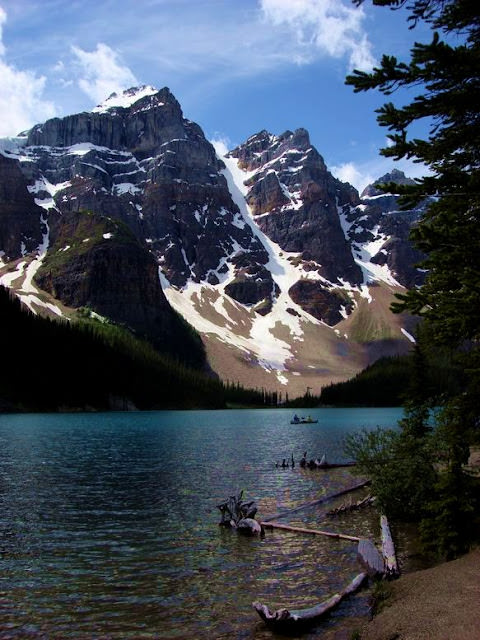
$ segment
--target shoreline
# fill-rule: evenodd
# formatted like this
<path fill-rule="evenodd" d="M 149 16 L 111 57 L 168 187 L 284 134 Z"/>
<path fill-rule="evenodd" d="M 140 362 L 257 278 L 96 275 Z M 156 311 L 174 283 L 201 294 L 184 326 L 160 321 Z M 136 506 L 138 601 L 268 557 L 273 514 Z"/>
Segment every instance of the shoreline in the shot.
<path fill-rule="evenodd" d="M 480 625 L 480 547 L 457 559 L 430 568 L 403 575 L 397 580 L 386 584 L 389 594 L 386 599 L 384 608 L 368 622 L 358 629 L 361 640 L 433 640 L 478 640 Z"/>

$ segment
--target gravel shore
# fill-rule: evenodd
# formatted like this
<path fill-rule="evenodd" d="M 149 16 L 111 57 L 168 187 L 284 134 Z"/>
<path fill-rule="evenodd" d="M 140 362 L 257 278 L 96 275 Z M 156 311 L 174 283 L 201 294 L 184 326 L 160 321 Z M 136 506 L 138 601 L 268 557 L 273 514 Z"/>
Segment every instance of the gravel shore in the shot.
<path fill-rule="evenodd" d="M 431 568 L 402 576 L 399 580 L 390 583 L 391 593 L 383 610 L 362 628 L 362 640 L 480 640 L 480 549 L 476 549 L 463 557 Z"/>

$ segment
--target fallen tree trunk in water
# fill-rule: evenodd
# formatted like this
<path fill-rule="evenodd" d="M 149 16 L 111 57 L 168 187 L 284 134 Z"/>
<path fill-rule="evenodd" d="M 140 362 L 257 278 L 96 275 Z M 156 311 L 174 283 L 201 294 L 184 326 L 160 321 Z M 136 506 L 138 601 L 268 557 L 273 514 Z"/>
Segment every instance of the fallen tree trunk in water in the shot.
<path fill-rule="evenodd" d="M 399 576 L 399 571 L 395 551 L 394 545 L 389 526 L 387 518 L 385 515 L 381 515 L 380 521 L 381 527 L 381 533 L 382 553 L 384 558 L 386 578 L 395 578 Z"/>
<path fill-rule="evenodd" d="M 358 558 L 360 562 L 366 569 L 369 575 L 373 577 L 379 575 L 384 575 L 384 562 L 379 552 L 371 540 L 367 539 L 360 539 L 357 550 Z"/>
<path fill-rule="evenodd" d="M 343 490 L 318 499 L 301 505 L 295 508 L 282 512 L 274 514 L 263 519 L 263 523 L 271 521 L 291 514 L 306 508 L 320 504 L 321 504 L 358 489 L 370 484 L 371 480 L 365 480 L 353 486 Z"/>
<path fill-rule="evenodd" d="M 279 523 L 273 522 L 261 522 L 260 525 L 264 528 L 278 529 L 295 532 L 317 535 L 321 535 L 334 538 L 341 539 L 358 542 L 361 541 L 359 537 L 338 533 L 292 526 L 288 525 L 284 525 Z"/>
<path fill-rule="evenodd" d="M 343 513 L 349 511 L 355 510 L 371 505 L 374 501 L 374 496 L 369 495 L 364 498 L 356 502 L 348 504 L 344 503 L 339 507 L 332 509 L 325 514 L 328 516 L 335 516 Z"/>
<path fill-rule="evenodd" d="M 286 608 L 280 609 L 272 612 L 267 606 L 257 601 L 253 602 L 252 605 L 264 622 L 269 626 L 278 631 L 289 631 L 298 627 L 311 626 L 320 618 L 332 611 L 344 598 L 358 590 L 367 577 L 367 573 L 364 572 L 359 574 L 348 584 L 346 588 L 339 593 L 335 594 L 327 600 L 313 607 L 297 610 L 290 610 Z"/>

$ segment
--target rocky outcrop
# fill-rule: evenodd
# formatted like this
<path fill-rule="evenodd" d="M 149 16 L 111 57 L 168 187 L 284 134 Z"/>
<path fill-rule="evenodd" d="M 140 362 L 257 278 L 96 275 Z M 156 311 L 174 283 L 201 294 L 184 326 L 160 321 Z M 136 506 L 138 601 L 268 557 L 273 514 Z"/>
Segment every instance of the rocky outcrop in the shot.
<path fill-rule="evenodd" d="M 36 278 L 40 287 L 68 306 L 76 308 L 85 308 L 128 328 L 141 337 L 145 337 L 163 352 L 196 365 L 201 364 L 200 345 L 193 337 L 191 332 L 169 305 L 161 288 L 158 276 L 158 266 L 152 254 L 147 251 L 124 224 L 94 213 L 84 211 L 76 215 L 68 215 Z"/>
<path fill-rule="evenodd" d="M 299 253 L 302 260 L 315 268 L 322 277 L 331 282 L 337 282 L 341 279 L 357 285 L 362 282 L 362 273 L 354 261 L 351 250 L 340 224 L 337 206 L 359 204 L 358 194 L 351 186 L 340 183 L 328 172 L 322 157 L 310 143 L 308 132 L 304 129 L 299 129 L 294 132 L 288 131 L 277 137 L 263 131 L 248 139 L 246 143 L 229 153 L 237 159 L 240 167 L 256 173 L 245 183 L 250 187 L 246 199 L 262 231 L 285 251 Z"/>
<path fill-rule="evenodd" d="M 201 135 L 201 129 L 192 123 L 184 123 L 180 105 L 168 88 L 164 88 L 155 94 L 141 98 L 128 107 L 112 107 L 104 112 L 85 112 L 61 118 L 54 118 L 32 128 L 27 134 L 27 146 L 32 147 L 43 146 L 63 148 L 88 142 L 93 145 L 115 150 L 130 150 L 138 160 L 157 155 L 162 144 L 177 139 L 184 139 L 186 124 L 190 130 L 191 135 Z"/>
<path fill-rule="evenodd" d="M 41 221 L 44 211 L 36 205 L 33 196 L 29 193 L 26 180 L 22 173 L 17 161 L 0 154 L 0 250 L 3 254 L 3 261 L 14 260 L 29 252 L 34 250 L 41 244 L 46 227 Z"/>
<path fill-rule="evenodd" d="M 345 293 L 332 290 L 327 288 L 317 281 L 311 280 L 299 280 L 290 288 L 289 293 L 293 301 L 299 305 L 306 311 L 319 320 L 321 320 L 332 327 L 339 322 L 351 312 L 353 308 L 353 304 L 351 300 Z"/>
<path fill-rule="evenodd" d="M 400 185 L 408 185 L 415 184 L 414 180 L 409 178 L 401 171 L 395 169 L 384 175 L 373 184 L 366 187 L 362 193 L 362 197 L 365 204 L 360 213 L 361 229 L 369 227 L 372 238 L 383 237 L 385 241 L 376 255 L 372 256 L 371 261 L 375 264 L 387 266 L 394 277 L 400 284 L 408 288 L 423 284 L 425 272 L 415 266 L 425 259 L 425 255 L 414 247 L 410 239 L 410 231 L 417 222 L 430 202 L 426 200 L 414 209 L 408 210 L 400 210 L 398 196 L 394 193 L 385 193 L 375 185 L 394 183 Z M 356 233 L 358 238 L 358 227 Z"/>
<path fill-rule="evenodd" d="M 361 198 L 367 198 L 379 196 L 384 196 L 385 192 L 378 187 L 381 185 L 385 185 L 390 183 L 394 183 L 398 185 L 414 185 L 415 183 L 414 179 L 409 178 L 401 171 L 397 169 L 393 169 L 392 171 L 385 174 L 376 180 L 376 182 L 369 185 L 362 191 Z"/>

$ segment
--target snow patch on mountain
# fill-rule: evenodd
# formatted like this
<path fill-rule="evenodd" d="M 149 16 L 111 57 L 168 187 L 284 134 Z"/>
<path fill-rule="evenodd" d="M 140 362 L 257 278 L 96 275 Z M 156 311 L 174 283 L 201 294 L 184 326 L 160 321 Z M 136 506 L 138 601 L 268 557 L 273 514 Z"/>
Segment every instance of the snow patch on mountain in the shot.
<path fill-rule="evenodd" d="M 222 170 L 233 199 L 240 212 L 235 214 L 233 225 L 242 228 L 247 224 L 268 252 L 269 260 L 265 266 L 271 273 L 281 292 L 274 298 L 271 312 L 263 316 L 225 295 L 225 288 L 236 276 L 230 260 L 237 252 L 244 249 L 234 242 L 231 255 L 222 260 L 215 272 L 220 282 L 217 286 L 209 285 L 205 280 L 201 283 L 190 282 L 180 291 L 171 286 L 164 274 L 160 275 L 163 290 L 171 305 L 189 321 L 201 333 L 213 334 L 220 340 L 237 348 L 260 365 L 264 370 L 274 373 L 281 384 L 287 384 L 287 379 L 283 374 L 286 370 L 286 363 L 293 358 L 292 346 L 295 341 L 303 341 L 303 322 L 322 324 L 293 302 L 288 293 L 291 286 L 301 277 L 306 275 L 300 268 L 291 264 L 288 258 L 297 258 L 298 254 L 284 252 L 259 229 L 245 200 L 248 188 L 244 183 L 256 172 L 247 172 L 239 168 L 235 158 L 226 157 L 222 148 L 221 158 L 227 167 Z M 232 309 L 238 311 L 241 319 L 248 318 L 241 332 L 233 318 Z M 208 318 L 204 307 L 209 304 L 215 313 Z M 290 335 L 290 343 L 278 337 L 279 332 Z M 208 300 L 209 296 L 216 296 L 213 303 Z"/>
<path fill-rule="evenodd" d="M 363 284 L 360 288 L 361 296 L 371 302 L 371 297 L 368 286 L 371 282 L 382 281 L 389 285 L 401 287 L 400 283 L 396 280 L 387 265 L 378 265 L 371 261 L 381 250 L 388 238 L 379 232 L 379 225 L 377 225 L 370 231 L 374 239 L 368 242 L 352 244 L 352 254 L 356 263 L 361 267 L 363 275 Z M 346 239 L 351 242 L 350 233 L 353 223 L 348 221 L 346 216 L 341 207 L 337 207 L 341 225 Z M 356 226 L 362 220 L 358 217 L 355 221 Z M 359 205 L 361 212 L 365 209 L 365 205 Z M 362 231 L 362 227 L 356 227 L 356 231 Z"/>
<path fill-rule="evenodd" d="M 127 108 L 133 105 L 134 103 L 143 98 L 158 93 L 158 89 L 148 85 L 144 85 L 132 88 L 125 90 L 119 94 L 115 92 L 110 95 L 107 99 L 95 107 L 91 112 L 98 113 L 106 113 L 109 109 L 117 107 Z M 162 106 L 158 102 L 156 106 Z"/>
<path fill-rule="evenodd" d="M 71 186 L 71 181 L 66 181 L 61 183 L 55 184 L 50 183 L 43 175 L 42 178 L 35 181 L 34 185 L 29 185 L 27 188 L 30 193 L 35 194 L 47 193 L 50 197 L 38 198 L 34 199 L 36 204 L 48 211 L 48 210 L 53 208 L 58 210 L 54 199 L 57 193 Z"/>
<path fill-rule="evenodd" d="M 49 245 L 49 235 L 50 233 L 47 218 L 42 214 L 40 221 L 45 229 L 41 243 L 37 248 L 36 253 L 32 259 L 19 261 L 14 270 L 7 273 L 0 277 L 0 285 L 7 287 L 14 287 L 18 297 L 36 316 L 37 312 L 36 307 L 42 307 L 60 317 L 66 317 L 58 305 L 41 299 L 39 291 L 33 283 L 34 277 L 41 265 L 46 255 Z"/>

